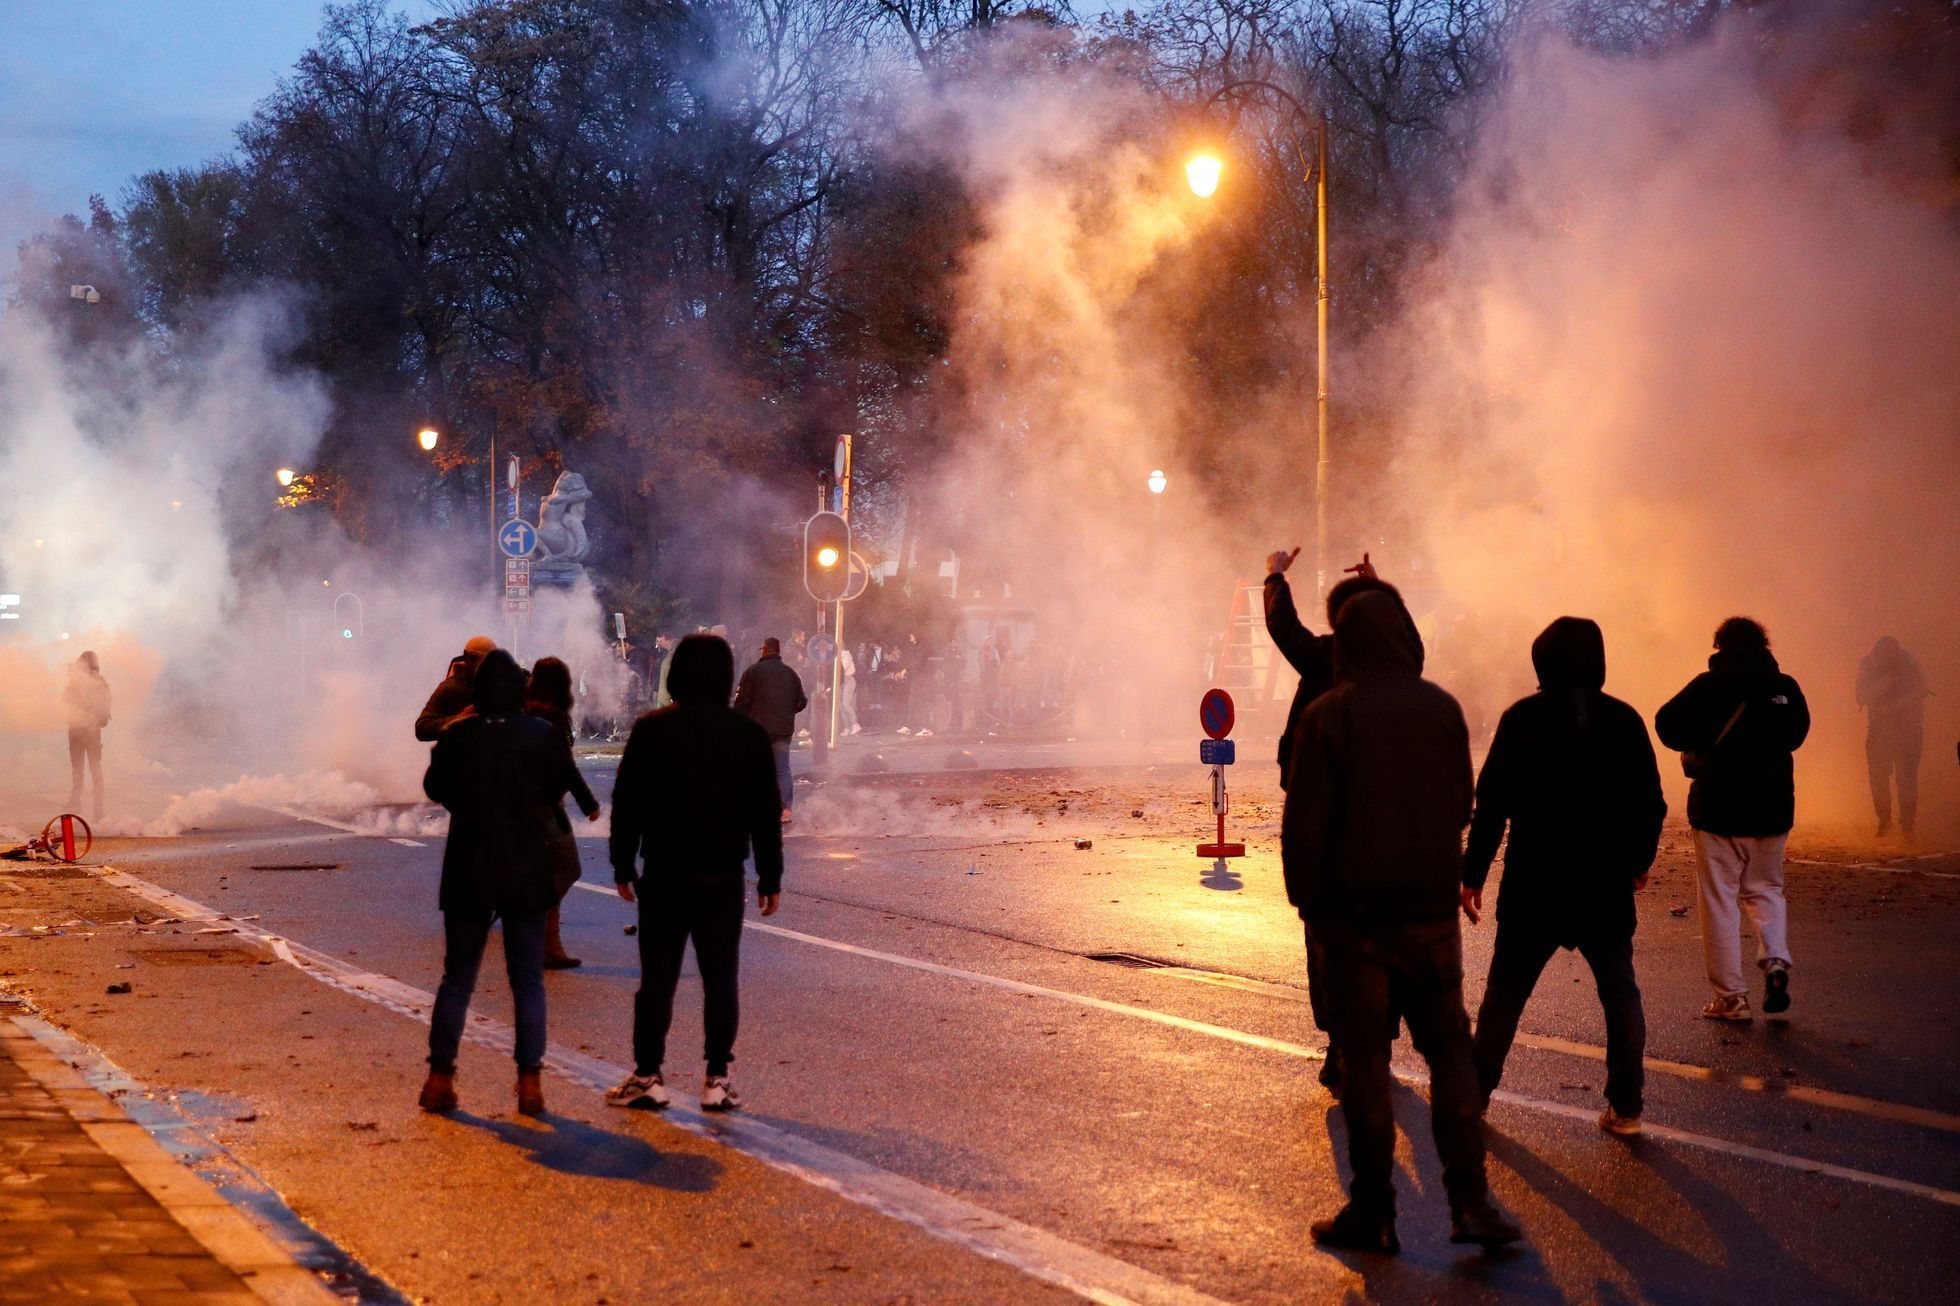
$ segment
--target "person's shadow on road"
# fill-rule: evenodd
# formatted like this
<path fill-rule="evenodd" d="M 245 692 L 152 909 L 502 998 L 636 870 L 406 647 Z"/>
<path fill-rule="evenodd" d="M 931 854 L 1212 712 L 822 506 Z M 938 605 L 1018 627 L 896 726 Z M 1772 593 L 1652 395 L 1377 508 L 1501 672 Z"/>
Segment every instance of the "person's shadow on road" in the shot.
<path fill-rule="evenodd" d="M 713 1191 L 724 1166 L 711 1156 L 663 1152 L 645 1140 L 626 1133 L 617 1133 L 566 1117 L 549 1114 L 536 1123 L 484 1117 L 460 1110 L 448 1114 L 448 1120 L 490 1133 L 506 1144 L 528 1150 L 532 1162 L 563 1174 L 643 1183 L 672 1191 L 703 1193 Z"/>

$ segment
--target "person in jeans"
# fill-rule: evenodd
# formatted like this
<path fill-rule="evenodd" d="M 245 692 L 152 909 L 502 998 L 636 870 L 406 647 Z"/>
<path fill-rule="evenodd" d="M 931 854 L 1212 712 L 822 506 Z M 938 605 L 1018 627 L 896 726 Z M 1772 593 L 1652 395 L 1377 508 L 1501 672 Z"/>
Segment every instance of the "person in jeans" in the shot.
<path fill-rule="evenodd" d="M 1482 911 L 1482 889 L 1508 824 L 1509 834 L 1497 911 L 1497 935 L 1487 984 L 1477 1019 L 1473 1054 L 1485 1104 L 1498 1085 L 1523 1010 L 1544 968 L 1559 948 L 1577 948 L 1593 972 L 1606 1023 L 1607 1105 L 1599 1127 L 1624 1137 L 1639 1133 L 1643 1105 L 1645 1020 L 1633 964 L 1634 896 L 1644 886 L 1657 849 L 1666 807 L 1647 725 L 1635 708 L 1602 692 L 1607 667 L 1601 629 L 1591 620 L 1561 616 L 1536 639 L 1530 651 L 1540 690 L 1505 710 L 1478 779 L 1462 888 L 1464 914 L 1474 923 Z"/>
<path fill-rule="evenodd" d="M 609 1105 L 658 1109 L 669 1103 L 663 1068 L 673 1002 L 687 944 L 691 938 L 703 987 L 706 1075 L 700 1106 L 706 1110 L 733 1110 L 742 1105 L 728 1077 L 739 1020 L 739 948 L 745 909 L 744 861 L 753 849 L 761 916 L 777 910 L 783 869 L 780 794 L 768 735 L 760 724 L 728 706 L 734 679 L 732 651 L 724 640 L 709 634 L 684 638 L 672 654 L 669 682 L 675 706 L 640 718 L 630 736 L 615 782 L 610 853 L 619 895 L 639 905 L 638 938 L 643 977 L 633 1005 L 634 1072 L 605 1095 Z"/>
<path fill-rule="evenodd" d="M 734 709 L 756 721 L 769 736 L 781 805 L 781 821 L 786 824 L 792 820 L 793 790 L 790 756 L 797 716 L 807 707 L 809 701 L 798 673 L 782 660 L 780 639 L 771 637 L 762 641 L 759 660 L 744 671 L 734 697 Z"/>
<path fill-rule="evenodd" d="M 428 797 L 452 813 L 443 856 L 439 901 L 445 924 L 444 971 L 433 1010 L 429 1042 L 430 1072 L 419 1101 L 424 1110 L 443 1113 L 456 1107 L 456 1060 L 476 979 L 492 924 L 501 919 L 505 960 L 515 1006 L 518 1110 L 525 1115 L 543 1115 L 541 1068 L 546 1045 L 546 1004 L 543 976 L 547 916 L 557 899 L 552 856 L 563 799 L 577 778 L 569 753 L 549 721 L 524 713 L 526 675 L 507 651 L 488 652 L 473 671 L 471 713 L 453 721 L 438 735 L 423 785 Z"/>
<path fill-rule="evenodd" d="M 1342 1054 L 1346 1085 L 1341 1099 L 1352 1175 L 1349 1202 L 1334 1217 L 1311 1225 L 1313 1241 L 1329 1247 L 1396 1253 L 1390 1053 L 1398 1011 L 1430 1068 L 1431 1125 L 1451 1209 L 1451 1241 L 1497 1246 L 1521 1238 L 1520 1229 L 1490 1200 L 1480 1102 L 1462 993 L 1461 939 L 1456 918 L 1462 867 L 1461 833 L 1471 816 L 1472 783 L 1467 728 L 1452 696 L 1421 678 L 1408 613 L 1393 595 L 1370 591 L 1346 600 L 1335 619 L 1336 686 L 1307 707 L 1296 732 L 1282 826 L 1283 866 L 1288 896 L 1324 948 L 1336 1003 L 1334 1038 Z"/>
<path fill-rule="evenodd" d="M 1804 742 L 1811 724 L 1807 704 L 1797 681 L 1780 671 L 1764 627 L 1750 618 L 1733 616 L 1718 627 L 1708 667 L 1656 713 L 1655 729 L 1663 745 L 1682 754 L 1683 768 L 1692 779 L 1687 806 L 1697 854 L 1701 924 L 1707 973 L 1716 995 L 1700 1014 L 1709 1019 L 1740 1022 L 1752 1019 L 1740 948 L 1740 911 L 1746 911 L 1758 935 L 1758 965 L 1765 977 L 1764 1011 L 1772 1015 L 1788 1010 L 1791 959 L 1784 892 L 1784 851 L 1794 817 L 1793 752 Z"/>
<path fill-rule="evenodd" d="M 1876 837 L 1885 838 L 1892 830 L 1892 787 L 1896 779 L 1900 831 L 1908 841 L 1914 836 L 1918 797 L 1918 775 L 1923 747 L 1924 703 L 1929 694 L 1918 660 L 1893 636 L 1882 636 L 1857 668 L 1856 699 L 1869 718 L 1866 748 L 1870 789 L 1877 824 Z"/>

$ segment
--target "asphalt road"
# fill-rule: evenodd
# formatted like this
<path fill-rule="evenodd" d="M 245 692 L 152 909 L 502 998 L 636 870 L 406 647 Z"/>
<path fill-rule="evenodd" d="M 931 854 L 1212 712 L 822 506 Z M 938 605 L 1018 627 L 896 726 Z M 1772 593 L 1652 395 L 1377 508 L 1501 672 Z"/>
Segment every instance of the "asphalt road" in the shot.
<path fill-rule="evenodd" d="M 1487 1256 L 1452 1247 L 1415 1056 L 1399 1043 L 1401 1146 L 1401 1257 L 1325 1256 L 1308 1247 L 1306 1223 L 1339 1205 L 1344 1146 L 1338 1111 L 1317 1085 L 1297 926 L 1278 883 L 1275 794 L 1242 776 L 1235 823 L 1253 845 L 1238 888 L 1207 887 L 1190 846 L 1206 832 L 1199 768 L 906 775 L 832 785 L 803 798 L 780 912 L 745 937 L 737 1080 L 761 1133 L 722 1141 L 795 1173 L 771 1201 L 837 1190 L 919 1230 L 940 1250 L 905 1270 L 903 1292 L 919 1300 L 1036 1296 L 1059 1285 L 1135 1299 L 1182 1289 L 1225 1300 L 1660 1300 L 1921 1300 L 1960 1270 L 1960 977 L 1960 858 L 1895 864 L 1921 872 L 1797 865 L 1790 872 L 1796 1005 L 1787 1020 L 1731 1028 L 1694 1018 L 1706 993 L 1692 904 L 1692 864 L 1675 825 L 1644 901 L 1637 957 L 1650 1026 L 1647 1137 L 1631 1144 L 1598 1132 L 1601 1023 L 1584 964 L 1562 953 L 1542 980 L 1490 1122 L 1493 1185 L 1530 1234 L 1522 1250 Z M 242 919 L 341 966 L 427 992 L 441 973 L 436 885 L 441 844 L 401 811 L 281 813 L 231 803 L 181 839 L 106 841 L 97 859 L 157 889 Z M 549 977 L 552 1045 L 592 1077 L 626 1064 L 637 955 L 597 837 L 585 838 L 586 885 L 565 902 L 565 939 L 585 967 Z M 670 1079 L 698 1091 L 699 992 L 690 961 L 670 1042 Z M 393 1024 L 353 1029 L 362 1054 L 412 1072 L 421 1050 Z M 1489 956 L 1490 922 L 1466 931 L 1472 1009 Z M 487 963 L 477 1003 L 493 1023 L 511 1018 L 502 977 Z M 384 1279 L 400 1249 L 352 1247 Z M 376 1084 L 374 1111 L 399 1116 L 410 1106 Z M 604 798 L 613 763 L 589 758 L 585 767 Z M 1020 1275 L 974 1287 L 982 1260 Z M 553 1104 L 589 1090 L 554 1081 Z M 675 1289 L 664 1269 L 641 1286 Z"/>

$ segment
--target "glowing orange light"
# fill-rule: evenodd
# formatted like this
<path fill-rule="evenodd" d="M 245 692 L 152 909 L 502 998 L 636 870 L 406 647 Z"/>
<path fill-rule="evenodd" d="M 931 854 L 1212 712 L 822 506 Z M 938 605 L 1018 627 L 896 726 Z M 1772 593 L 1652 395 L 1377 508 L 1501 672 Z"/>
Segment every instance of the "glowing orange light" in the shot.
<path fill-rule="evenodd" d="M 818 550 L 816 557 L 819 566 L 826 570 L 835 567 L 841 558 L 839 552 L 835 547 L 825 546 Z"/>
<path fill-rule="evenodd" d="M 1188 182 L 1194 194 L 1202 198 L 1208 198 L 1217 191 L 1222 172 L 1222 162 L 1214 155 L 1202 152 L 1188 161 L 1185 167 Z"/>

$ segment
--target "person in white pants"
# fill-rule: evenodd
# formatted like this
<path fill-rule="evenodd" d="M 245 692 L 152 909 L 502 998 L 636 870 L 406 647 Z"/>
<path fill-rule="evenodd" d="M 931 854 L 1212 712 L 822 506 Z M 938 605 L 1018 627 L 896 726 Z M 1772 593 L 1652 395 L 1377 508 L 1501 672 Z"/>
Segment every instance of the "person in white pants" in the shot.
<path fill-rule="evenodd" d="M 1774 1015 L 1789 1009 L 1790 953 L 1783 871 L 1785 844 L 1794 819 L 1793 752 L 1804 742 L 1811 722 L 1799 684 L 1779 669 L 1763 626 L 1747 617 L 1731 617 L 1717 629 L 1708 671 L 1697 676 L 1655 715 L 1656 732 L 1664 745 L 1681 753 L 1684 771 L 1692 778 L 1687 808 L 1697 854 L 1701 927 L 1708 976 L 1717 996 L 1700 1013 L 1711 1020 L 1752 1020 L 1740 944 L 1740 916 L 1746 910 L 1758 938 L 1757 963 L 1764 976 L 1763 1012 Z"/>

